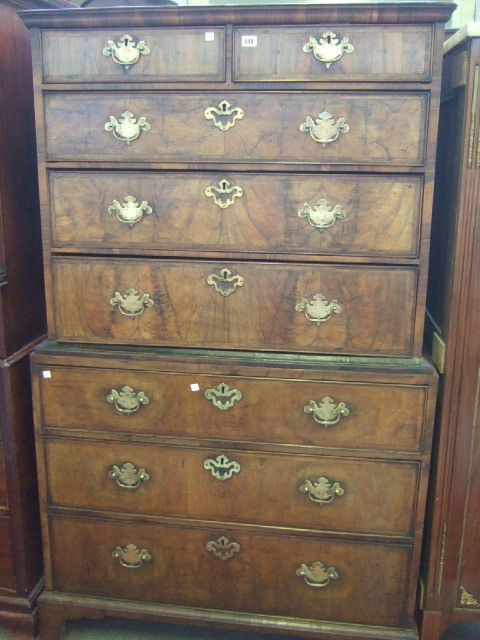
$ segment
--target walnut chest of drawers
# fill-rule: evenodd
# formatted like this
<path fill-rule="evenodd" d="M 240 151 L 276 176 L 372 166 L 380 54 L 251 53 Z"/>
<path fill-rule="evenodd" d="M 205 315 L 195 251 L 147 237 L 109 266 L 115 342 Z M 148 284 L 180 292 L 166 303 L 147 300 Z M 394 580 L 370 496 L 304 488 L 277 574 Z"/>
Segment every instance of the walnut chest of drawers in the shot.
<path fill-rule="evenodd" d="M 33 40 L 49 336 L 32 360 L 47 586 L 39 604 L 43 640 L 62 638 L 66 619 L 107 615 L 198 623 L 323 638 L 415 639 L 415 599 L 437 377 L 421 353 L 443 28 L 453 6 L 445 3 L 275 6 L 270 7 L 165 8 L 24 13 Z"/>

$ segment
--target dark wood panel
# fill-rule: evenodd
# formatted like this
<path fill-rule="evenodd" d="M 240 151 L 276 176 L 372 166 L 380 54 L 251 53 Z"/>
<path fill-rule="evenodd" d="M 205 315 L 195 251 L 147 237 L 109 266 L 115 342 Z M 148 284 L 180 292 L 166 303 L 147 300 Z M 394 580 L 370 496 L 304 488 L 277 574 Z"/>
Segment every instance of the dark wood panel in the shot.
<path fill-rule="evenodd" d="M 319 267 L 260 263 L 235 263 L 75 259 L 57 258 L 52 261 L 56 303 L 56 337 L 63 341 L 143 345 L 141 344 L 241 349 L 408 356 L 412 355 L 413 323 L 417 271 L 413 268 L 350 267 L 329 265 Z M 129 317 L 112 301 L 117 292 L 124 297 L 131 288 L 138 292 L 133 297 L 149 295 L 148 305 L 139 316 Z M 325 308 L 332 316 L 318 323 L 308 319 L 309 305 L 317 294 L 327 299 L 318 303 L 336 306 Z M 238 278 L 231 283 L 218 282 L 223 277 Z M 235 292 L 223 295 L 232 286 Z"/>
<path fill-rule="evenodd" d="M 180 94 L 158 93 L 154 95 L 119 93 L 114 95 L 94 94 L 45 94 L 46 154 L 48 160 L 108 160 L 113 162 L 152 161 L 158 160 L 185 161 L 275 162 L 353 164 L 378 165 L 422 165 L 424 161 L 428 100 L 428 94 L 332 93 L 300 94 L 296 93 L 218 94 Z M 315 120 L 324 112 L 329 112 L 337 123 L 342 117 L 350 129 L 333 142 L 323 146 L 300 128 L 306 121 L 307 116 Z M 130 144 L 117 139 L 105 127 L 113 116 L 120 122 L 124 112 L 130 112 L 138 122 L 144 117 L 150 128 Z M 217 108 L 225 99 L 232 107 L 242 109 L 244 115 L 228 131 L 221 131 L 205 115 L 206 109 Z M 231 123 L 234 116 L 227 118 L 220 116 L 219 121 Z"/>
<path fill-rule="evenodd" d="M 1 150 L 0 169 L 0 266 L 1 275 L 0 298 L 0 357 L 5 358 L 21 348 L 27 342 L 45 333 L 45 303 L 44 299 L 35 139 L 32 86 L 31 52 L 29 33 L 13 8 L 0 2 L 0 37 L 5 51 L 9 53 L 0 57 L 0 121 L 6 124 L 0 128 L 0 146 Z"/>
<path fill-rule="evenodd" d="M 0 442 L 0 514 L 2 509 L 4 510 L 8 508 L 8 501 L 7 480 L 7 476 L 5 467 L 4 456 L 4 447 L 2 442 Z"/>
<path fill-rule="evenodd" d="M 126 30 L 100 30 L 88 32 L 84 30 L 46 31 L 42 33 L 43 71 L 44 82 L 92 82 L 173 81 L 178 82 L 201 81 L 220 82 L 225 79 L 225 36 L 223 28 L 212 28 L 207 36 L 204 28 L 167 28 L 154 30 L 137 27 L 126 32 L 132 39 L 132 46 L 142 42 L 149 49 L 149 53 L 140 53 L 138 62 L 128 65 L 128 69 L 113 60 L 112 55 L 104 55 L 103 50 L 109 46 L 109 42 L 119 45 Z"/>
<path fill-rule="evenodd" d="M 348 81 L 429 81 L 431 72 L 432 27 L 411 26 L 407 27 L 385 26 L 381 29 L 371 26 L 334 25 L 329 22 L 324 25 L 310 25 L 306 27 L 239 27 L 234 29 L 234 59 L 233 78 L 238 81 Z M 304 48 L 312 36 L 318 43 L 321 39 L 332 46 L 320 47 L 318 56 L 326 55 L 326 61 L 341 54 L 341 43 L 345 37 L 354 51 L 346 52 L 338 59 L 326 66 L 325 62 L 316 59 L 312 51 L 305 53 Z M 242 45 L 242 37 L 256 36 L 256 46 Z M 335 36 L 323 36 L 333 31 Z"/>
<path fill-rule="evenodd" d="M 15 590 L 16 586 L 15 578 L 14 555 L 14 550 L 12 544 L 11 518 L 0 516 L 0 588 L 2 589 Z"/>
<path fill-rule="evenodd" d="M 419 465 L 413 462 L 389 462 L 306 456 L 269 454 L 220 449 L 190 449 L 182 447 L 163 447 L 122 443 L 47 439 L 45 446 L 49 504 L 93 510 L 164 516 L 320 530 L 411 537 L 413 532 Z M 137 472 L 143 468 L 149 477 L 133 489 L 126 476 L 125 463 L 133 464 Z M 314 493 L 322 477 L 327 479 L 324 496 Z M 327 504 L 313 501 L 310 497 L 317 499 L 332 500 Z M 82 481 L 72 484 L 69 480 L 73 477 Z M 312 485 L 310 493 L 305 489 L 309 481 Z M 337 493 L 331 488 L 338 482 Z"/>
<path fill-rule="evenodd" d="M 480 621 L 480 554 L 478 550 L 478 532 L 480 528 L 480 515 L 478 507 L 480 503 L 480 448 L 477 441 L 479 429 L 479 415 L 475 410 L 473 417 L 474 421 L 469 440 L 465 439 L 465 455 L 469 447 L 468 456 L 463 457 L 468 463 L 467 489 L 465 497 L 464 509 L 464 521 L 462 533 L 462 544 L 460 550 L 458 565 L 457 590 L 457 599 L 456 606 L 463 610 L 463 615 L 473 611 L 477 621 Z M 476 409 L 480 400 L 480 355 L 477 355 L 477 378 L 467 382 L 463 391 L 470 391 L 469 397 Z M 452 491 L 454 497 L 461 492 L 460 487 Z M 459 445 L 458 454 L 463 450 Z M 477 294 L 480 289 L 477 282 Z"/>
<path fill-rule="evenodd" d="M 429 281 L 427 337 L 430 346 L 435 330 L 445 344 L 443 374 L 440 379 L 440 401 L 437 414 L 435 456 L 432 477 L 432 487 L 428 509 L 429 516 L 423 561 L 426 579 L 425 601 L 422 631 L 425 640 L 440 640 L 449 624 L 470 621 L 480 622 L 480 596 L 478 534 L 480 523 L 478 515 L 478 462 L 479 458 L 478 425 L 480 347 L 478 316 L 480 293 L 479 271 L 480 267 L 479 184 L 478 142 L 479 138 L 478 81 L 480 50 L 478 38 L 466 37 L 446 54 L 439 127 L 446 133 L 439 138 L 431 258 L 431 277 Z"/>
<path fill-rule="evenodd" d="M 323 379 L 310 381 L 277 379 L 279 373 L 289 378 L 288 364 L 281 372 L 271 371 L 271 378 L 254 377 L 255 371 L 245 371 L 242 377 L 227 375 L 239 366 L 231 363 L 214 374 L 206 375 L 198 370 L 187 373 L 161 373 L 157 371 L 133 371 L 130 362 L 128 369 L 99 369 L 97 360 L 89 367 L 55 366 L 50 363 L 42 365 L 37 374 L 41 390 L 42 423 L 45 427 L 86 430 L 86 435 L 95 430 L 116 433 L 146 434 L 245 442 L 264 442 L 353 449 L 394 450 L 420 453 L 423 447 L 426 387 L 400 385 L 398 379 L 389 384 L 368 384 L 359 374 L 344 374 L 345 382 L 331 381 L 328 370 L 320 374 Z M 313 414 L 303 411 L 313 399 L 320 407 L 324 398 L 332 398 L 335 404 L 343 402 L 349 411 L 349 416 L 340 415 L 337 424 L 327 427 L 315 421 Z M 138 411 L 129 414 L 123 413 L 107 400 L 113 389 L 120 393 L 127 384 L 138 394 L 141 390 L 149 400 L 148 404 L 138 405 Z M 226 411 L 217 408 L 204 396 L 208 389 L 216 389 L 220 384 L 241 392 L 242 398 Z M 143 365 L 147 369 L 152 363 L 144 360 Z M 192 390 L 191 384 L 198 385 L 198 392 Z M 309 371 L 302 371 L 302 376 L 309 376 Z"/>
<path fill-rule="evenodd" d="M 312 613 L 318 619 L 401 627 L 403 620 L 405 595 L 404 586 L 408 577 L 410 554 L 409 546 L 338 542 L 303 538 L 300 545 L 297 537 L 256 535 L 230 531 L 158 526 L 112 521 L 71 519 L 50 517 L 53 557 L 54 589 L 68 593 L 89 594 L 137 601 L 171 603 L 235 611 L 312 618 Z M 339 577 L 322 589 L 310 587 L 295 571 L 303 564 L 309 565 L 314 562 L 322 562 L 337 570 Z M 149 551 L 152 559 L 134 571 L 125 568 L 111 555 L 117 546 L 126 547 L 127 543 Z M 206 549 L 206 543 L 223 535 L 240 545 L 240 553 L 223 562 Z M 93 550 L 96 562 L 86 562 Z M 282 585 L 281 589 L 274 589 L 271 585 Z M 353 598 L 357 604 L 354 608 L 350 605 Z"/>
<path fill-rule="evenodd" d="M 158 252 L 172 250 L 202 253 L 207 251 L 247 253 L 264 251 L 279 254 L 293 253 L 313 260 L 318 255 L 352 255 L 417 257 L 422 181 L 421 177 L 336 175 L 242 174 L 226 171 L 222 173 L 158 173 L 154 174 L 91 172 L 49 172 L 49 179 L 52 214 L 52 241 L 55 248 L 72 247 L 82 251 L 89 248 L 120 249 L 130 252 L 136 249 L 150 249 Z M 209 198 L 204 192 L 210 187 L 221 190 L 223 181 L 231 183 L 225 189 L 235 189 L 232 193 L 222 195 L 212 190 Z M 133 211 L 122 209 L 128 196 L 134 196 Z M 339 207 L 339 217 L 322 212 L 332 211 Z M 138 209 L 144 201 L 152 210 Z M 326 200 L 328 204 L 317 206 L 319 200 Z M 322 228 L 314 225 L 329 225 Z"/>
<path fill-rule="evenodd" d="M 12 543 L 14 558 L 17 594 L 22 597 L 36 588 L 43 575 L 43 566 L 39 517 L 37 480 L 34 443 L 31 382 L 29 360 L 29 355 L 37 344 L 33 343 L 7 361 L 8 366 L 0 367 L 0 420 L 3 424 L 3 446 L 5 470 L 7 475 L 7 485 Z"/>

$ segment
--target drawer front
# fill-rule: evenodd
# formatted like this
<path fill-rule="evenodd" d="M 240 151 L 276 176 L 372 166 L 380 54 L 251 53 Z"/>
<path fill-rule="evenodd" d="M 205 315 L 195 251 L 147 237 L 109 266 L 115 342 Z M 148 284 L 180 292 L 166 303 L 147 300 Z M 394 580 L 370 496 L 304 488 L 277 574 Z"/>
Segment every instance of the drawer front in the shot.
<path fill-rule="evenodd" d="M 199 81 L 220 82 L 225 80 L 225 43 L 224 28 L 171 28 L 149 29 L 135 27 L 127 31 L 116 29 L 90 31 L 86 30 L 43 30 L 42 37 L 43 80 L 48 83 L 103 82 L 136 82 L 140 81 L 187 82 Z"/>
<path fill-rule="evenodd" d="M 4 450 L 4 445 L 0 440 L 0 511 L 8 508 L 8 502 L 7 481 L 5 465 Z"/>
<path fill-rule="evenodd" d="M 45 439 L 45 451 L 49 497 L 52 505 L 104 511 L 166 516 L 308 529 L 412 537 L 419 463 L 372 461 L 322 457 L 256 453 L 221 449 L 200 449 L 120 443 Z"/>
<path fill-rule="evenodd" d="M 146 93 L 86 94 L 49 94 L 45 96 L 45 111 L 48 160 L 102 160 L 116 162 L 147 161 L 262 162 L 316 164 L 320 163 L 376 165 L 420 165 L 424 164 L 428 94 L 329 93 L 192 94 Z M 233 114 L 225 117 L 220 106 L 226 100 L 230 105 Z M 319 115 L 327 112 L 332 116 L 320 120 Z M 217 109 L 221 115 L 213 113 L 208 109 Z M 215 123 L 229 129 L 219 130 Z M 310 129 L 306 118 L 312 118 Z"/>
<path fill-rule="evenodd" d="M 234 29 L 234 59 L 233 76 L 236 81 L 304 81 L 318 82 L 327 81 L 427 81 L 431 79 L 432 26 L 392 26 L 382 25 L 381 29 L 374 26 L 351 26 L 346 24 L 303 27 L 240 27 Z"/>
<path fill-rule="evenodd" d="M 401 626 L 410 561 L 410 547 L 376 544 L 338 542 L 293 536 L 254 534 L 230 531 L 151 525 L 114 521 L 51 517 L 50 522 L 54 590 L 66 593 L 75 593 L 138 601 L 147 601 L 233 611 L 311 618 L 314 611 L 319 619 L 374 625 Z M 309 585 L 301 573 L 317 561 L 336 571 L 324 588 L 316 588 Z M 138 564 L 138 552 L 145 550 L 152 560 L 144 558 L 141 565 L 133 570 L 120 564 Z M 231 543 L 238 545 L 219 552 L 217 539 L 227 537 L 226 546 Z M 224 561 L 214 554 L 233 552 L 232 557 Z M 136 547 L 126 556 L 122 553 L 128 545 Z M 271 585 L 281 585 L 281 589 L 274 589 Z"/>
<path fill-rule="evenodd" d="M 13 554 L 11 522 L 10 518 L 6 517 L 0 516 L 0 589 L 12 590 L 16 588 L 15 581 L 15 572 Z"/>
<path fill-rule="evenodd" d="M 426 387 L 352 382 L 329 382 L 327 373 L 324 381 L 303 381 L 197 374 L 145 372 L 105 369 L 50 366 L 38 371 L 41 393 L 42 425 L 55 428 L 210 439 L 248 443 L 265 442 L 363 450 L 393 450 L 417 453 L 423 449 L 423 428 L 426 398 Z M 120 397 L 125 386 L 133 391 Z M 191 389 L 192 384 L 199 386 L 198 392 Z M 316 404 L 316 411 L 309 411 Z M 343 405 L 348 411 L 340 411 Z"/>
<path fill-rule="evenodd" d="M 61 341 L 121 344 L 291 351 L 364 355 L 411 356 L 417 270 L 413 268 L 287 265 L 262 263 L 237 263 L 162 261 L 58 258 L 52 261 L 56 308 L 56 337 Z"/>
<path fill-rule="evenodd" d="M 107 249 L 198 252 L 227 251 L 241 253 L 267 252 L 278 254 L 293 254 L 314 259 L 319 255 L 347 255 L 417 257 L 422 187 L 422 178 L 413 176 L 295 175 L 215 173 L 153 173 L 50 172 L 49 179 L 52 213 L 53 246 L 83 249 L 96 246 Z"/>

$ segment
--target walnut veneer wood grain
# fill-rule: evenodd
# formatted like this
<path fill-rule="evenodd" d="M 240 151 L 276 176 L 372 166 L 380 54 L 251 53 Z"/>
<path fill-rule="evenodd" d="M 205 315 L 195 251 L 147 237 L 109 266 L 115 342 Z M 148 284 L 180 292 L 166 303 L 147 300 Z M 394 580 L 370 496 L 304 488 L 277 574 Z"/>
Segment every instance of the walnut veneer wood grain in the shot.
<path fill-rule="evenodd" d="M 55 581 L 49 588 L 66 593 L 87 594 L 134 601 L 169 603 L 305 618 L 320 607 L 324 619 L 391 626 L 402 625 L 406 583 L 410 562 L 410 548 L 406 545 L 389 545 L 332 541 L 276 535 L 251 534 L 219 528 L 183 528 L 105 520 L 51 517 L 49 525 L 51 531 Z M 309 564 L 319 561 L 337 569 L 339 577 L 324 588 L 311 588 L 294 572 L 304 563 Z M 126 569 L 111 554 L 117 545 L 124 547 L 128 544 L 147 549 L 153 558 L 136 570 Z M 241 552 L 227 561 L 222 561 L 206 550 L 205 545 L 223 534 L 240 544 Z M 95 561 L 89 561 L 92 557 L 92 538 L 95 542 L 94 551 Z M 353 597 L 358 606 L 348 606 Z M 280 591 L 274 585 L 282 585 Z"/>
<path fill-rule="evenodd" d="M 104 56 L 103 50 L 111 40 L 117 45 L 126 30 L 97 30 L 86 33 L 84 30 L 48 31 L 42 33 L 43 67 L 43 82 L 121 82 L 130 81 L 221 82 L 225 80 L 225 39 L 224 28 L 212 28 L 208 30 L 211 36 L 206 37 L 204 28 L 167 28 L 165 29 L 134 29 L 130 34 L 135 44 L 143 40 L 151 52 L 147 55 L 140 55 L 140 60 L 127 69 L 113 60 L 111 56 Z"/>
<path fill-rule="evenodd" d="M 275 27 L 263 28 L 239 27 L 234 29 L 234 51 L 233 78 L 237 81 L 315 81 L 346 81 L 350 80 L 370 82 L 375 81 L 427 81 L 431 78 L 432 28 L 427 26 L 412 26 L 408 27 L 388 26 L 378 29 L 372 26 L 358 26 L 327 23 L 323 25 L 311 25 L 307 30 L 303 27 Z M 305 53 L 302 49 L 312 35 L 317 41 L 327 32 L 334 32 L 337 40 L 348 39 L 353 48 L 352 53 L 346 53 L 328 68 L 325 63 L 315 59 L 311 52 Z M 242 46 L 242 36 L 257 35 L 256 47 Z"/>
<path fill-rule="evenodd" d="M 213 439 L 234 442 L 253 443 L 263 442 L 324 448 L 332 447 L 359 452 L 365 450 L 421 453 L 424 447 L 424 423 L 429 388 L 422 385 L 403 384 L 370 382 L 357 372 L 340 382 L 326 372 L 317 380 L 281 380 L 275 371 L 268 377 L 258 377 L 252 370 L 239 377 L 228 375 L 231 365 L 224 372 L 207 375 L 201 371 L 190 372 L 126 371 L 122 368 L 99 369 L 94 362 L 88 367 L 57 366 L 48 364 L 37 370 L 41 389 L 41 424 L 44 429 L 82 429 L 86 437 L 91 437 L 91 431 L 104 431 L 109 433 L 192 438 Z M 319 403 L 325 396 L 344 403 L 351 413 L 336 424 L 327 428 L 315 422 L 313 416 L 303 411 L 312 399 Z M 125 385 L 146 394 L 150 402 L 131 415 L 122 414 L 106 399 L 113 389 L 120 391 Z M 242 399 L 227 411 L 218 410 L 204 397 L 205 391 L 223 383 L 242 392 Z M 191 390 L 191 383 L 199 384 L 198 393 Z M 51 377 L 43 378 L 42 370 L 50 371 Z"/>
<path fill-rule="evenodd" d="M 240 523 L 252 523 L 265 526 L 361 533 L 412 538 L 419 469 L 418 462 L 391 462 L 379 460 L 357 460 L 327 457 L 256 453 L 234 449 L 170 447 L 109 442 L 47 438 L 45 445 L 48 492 L 52 506 L 112 512 Z M 308 480 L 314 485 L 323 475 L 332 483 L 337 482 L 344 493 L 335 497 L 330 504 L 315 503 L 301 488 Z M 150 478 L 135 489 L 122 488 L 108 474 L 115 464 L 120 470 L 125 462 L 132 463 L 136 469 L 145 469 Z M 239 470 L 226 480 L 220 480 L 204 467 L 205 461 L 217 459 L 221 454 L 239 465 Z M 71 478 L 79 479 L 72 486 Z"/>
<path fill-rule="evenodd" d="M 56 298 L 60 303 L 56 310 L 56 337 L 61 341 L 206 347 L 324 353 L 342 353 L 355 355 L 411 356 L 413 347 L 415 296 L 417 273 L 416 268 L 330 265 L 314 266 L 288 264 L 174 261 L 55 258 L 52 262 Z M 336 299 L 343 310 L 318 324 L 295 309 L 304 299 L 310 300 L 320 293 L 330 303 Z M 133 288 L 142 296 L 147 294 L 154 304 L 134 319 L 125 315 L 111 301 L 117 291 L 122 295 Z M 220 295 L 206 279 L 223 269 L 242 277 L 245 283 L 228 296 Z"/>
<path fill-rule="evenodd" d="M 292 254 L 310 260 L 322 255 L 382 256 L 416 258 L 418 254 L 422 183 L 421 176 L 389 176 L 317 174 L 309 175 L 236 173 L 227 170 L 222 173 L 132 173 L 60 171 L 49 171 L 49 187 L 52 211 L 52 246 L 57 249 L 67 249 L 84 252 L 90 249 L 134 251 L 147 250 L 154 254 L 171 251 L 182 252 L 233 252 L 247 255 L 253 252 L 263 252 L 285 256 Z M 313 210 L 319 200 L 327 200 L 330 210 L 339 205 L 345 215 L 327 228 L 315 228 L 306 216 L 300 218 L 299 213 L 307 202 Z M 140 221 L 130 226 L 108 211 L 115 199 L 121 206 L 128 195 L 134 195 L 139 206 L 145 200 L 153 210 L 152 214 L 144 214 Z M 204 193 L 209 186 L 220 189 L 219 183 L 225 180 L 243 190 L 242 197 L 234 196 L 233 204 L 223 209 Z M 222 204 L 232 196 L 213 193 Z"/>
<path fill-rule="evenodd" d="M 179 93 L 118 93 L 106 95 L 99 93 L 49 93 L 45 95 L 46 159 L 51 161 L 70 160 L 107 160 L 111 162 L 127 162 L 165 160 L 176 161 L 227 161 L 232 163 L 265 162 L 318 163 L 420 166 L 424 164 L 428 101 L 428 93 L 399 93 L 395 94 L 330 92 L 326 93 L 217 93 L 208 91 L 199 94 Z M 336 119 L 344 118 L 350 130 L 325 147 L 313 140 L 308 132 L 302 134 L 300 127 L 309 115 L 314 121 L 325 110 Z M 112 115 L 118 120 L 125 111 L 131 112 L 136 118 L 145 117 L 151 128 L 128 146 L 104 128 Z M 205 110 L 217 106 L 224 100 L 244 111 L 244 118 L 227 131 L 221 131 L 205 118 Z"/>

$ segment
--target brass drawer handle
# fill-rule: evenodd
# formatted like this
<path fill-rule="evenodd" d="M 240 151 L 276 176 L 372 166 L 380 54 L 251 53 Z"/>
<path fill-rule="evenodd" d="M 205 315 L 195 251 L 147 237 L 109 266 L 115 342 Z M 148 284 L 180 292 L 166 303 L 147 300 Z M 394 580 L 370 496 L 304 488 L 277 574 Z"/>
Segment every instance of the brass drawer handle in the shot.
<path fill-rule="evenodd" d="M 227 131 L 234 126 L 237 120 L 242 120 L 244 117 L 244 111 L 239 107 L 233 107 L 227 100 L 223 100 L 217 107 L 211 107 L 206 109 L 204 113 L 205 119 L 213 121 L 213 125 L 223 132 Z M 226 118 L 230 118 L 232 116 L 234 117 L 225 121 Z"/>
<path fill-rule="evenodd" d="M 140 136 L 141 131 L 147 132 L 151 129 L 150 125 L 143 116 L 137 120 L 130 111 L 123 112 L 118 120 L 115 116 L 110 116 L 109 121 L 105 125 L 105 130 L 113 133 L 115 138 L 129 145 Z"/>
<path fill-rule="evenodd" d="M 327 586 L 331 580 L 335 580 L 339 578 L 339 575 L 337 571 L 334 567 L 329 567 L 321 562 L 318 561 L 309 566 L 302 564 L 296 571 L 296 575 L 303 576 L 306 583 L 311 587 L 320 588 Z"/>
<path fill-rule="evenodd" d="M 244 196 L 242 187 L 236 185 L 232 186 L 229 180 L 223 179 L 219 181 L 218 186 L 213 185 L 209 186 L 205 189 L 205 195 L 208 197 L 212 197 L 215 204 L 222 209 L 225 209 L 234 204 L 235 198 Z"/>
<path fill-rule="evenodd" d="M 133 544 L 128 544 L 124 549 L 118 546 L 113 550 L 111 554 L 113 558 L 117 558 L 122 566 L 129 569 L 136 569 L 140 567 L 144 561 L 151 561 L 151 554 L 145 549 L 140 549 Z"/>
<path fill-rule="evenodd" d="M 133 39 L 130 35 L 126 34 L 121 36 L 118 43 L 116 45 L 113 40 L 108 40 L 107 45 L 103 50 L 103 55 L 107 57 L 111 56 L 115 63 L 116 63 L 122 66 L 126 72 L 133 64 L 137 63 L 141 55 L 150 55 L 150 50 L 144 41 L 139 41 L 136 45 L 133 40 Z"/>
<path fill-rule="evenodd" d="M 213 477 L 222 482 L 231 478 L 234 473 L 238 473 L 241 471 L 241 467 L 239 463 L 235 461 L 230 461 L 226 455 L 222 454 L 213 459 L 206 459 L 203 465 L 205 470 L 209 471 Z"/>
<path fill-rule="evenodd" d="M 132 463 L 126 462 L 121 468 L 115 464 L 108 472 L 108 476 L 113 479 L 115 479 L 119 487 L 124 488 L 129 490 L 133 490 L 140 486 L 141 482 L 145 482 L 149 480 L 150 476 L 144 468 L 136 469 Z"/>
<path fill-rule="evenodd" d="M 213 286 L 216 292 L 220 294 L 221 296 L 226 297 L 235 292 L 236 288 L 244 286 L 244 278 L 239 275 L 234 275 L 227 267 L 220 270 L 219 274 L 210 274 L 207 278 L 207 284 Z"/>
<path fill-rule="evenodd" d="M 346 405 L 342 402 L 335 404 L 335 401 L 330 397 L 325 397 L 317 404 L 314 400 L 310 400 L 309 404 L 304 407 L 304 412 L 308 414 L 312 414 L 315 421 L 325 427 L 329 427 L 335 424 L 340 420 L 341 416 L 347 417 L 350 413 L 350 411 Z"/>
<path fill-rule="evenodd" d="M 230 540 L 224 536 L 220 536 L 219 538 L 208 541 L 206 545 L 206 549 L 219 559 L 225 561 L 232 558 L 234 554 L 239 553 L 241 549 L 240 544 Z"/>
<path fill-rule="evenodd" d="M 142 314 L 147 307 L 152 307 L 154 303 L 149 294 L 140 295 L 136 289 L 130 287 L 124 295 L 116 291 L 113 298 L 109 301 L 112 306 L 117 306 L 119 310 L 122 314 L 133 318 Z"/>
<path fill-rule="evenodd" d="M 313 140 L 321 144 L 323 148 L 335 141 L 339 138 L 340 133 L 345 134 L 349 132 L 349 125 L 345 123 L 345 119 L 340 117 L 337 121 L 329 112 L 325 111 L 318 116 L 318 117 L 315 121 L 309 116 L 306 117 L 306 121 L 300 126 L 300 130 L 303 134 L 309 132 Z"/>
<path fill-rule="evenodd" d="M 336 221 L 345 218 L 346 214 L 338 204 L 332 207 L 326 199 L 319 199 L 312 209 L 310 203 L 305 203 L 303 208 L 298 213 L 299 218 L 307 218 L 308 223 L 313 227 L 317 229 L 325 229 L 334 225 Z"/>
<path fill-rule="evenodd" d="M 114 404 L 116 410 L 124 414 L 130 415 L 138 411 L 141 405 L 147 405 L 150 401 L 147 395 L 142 391 L 136 393 L 132 388 L 127 385 L 122 388 L 120 392 L 113 389 L 107 397 L 107 401 Z"/>
<path fill-rule="evenodd" d="M 235 403 L 240 401 L 243 397 L 242 392 L 236 389 L 232 389 L 225 383 L 221 383 L 214 388 L 207 389 L 204 393 L 204 397 L 212 403 L 214 407 L 218 408 L 220 410 L 225 411 L 233 407 Z"/>
<path fill-rule="evenodd" d="M 325 63 L 327 69 L 330 68 L 331 64 L 343 57 L 344 52 L 349 54 L 354 51 L 354 47 L 349 42 L 349 37 L 344 37 L 340 42 L 334 32 L 330 31 L 323 33 L 323 37 L 318 39 L 310 35 L 308 43 L 304 45 L 303 50 L 306 53 L 313 53 L 314 57 L 321 62 Z"/>
<path fill-rule="evenodd" d="M 340 496 L 344 495 L 344 490 L 338 482 L 333 482 L 323 476 L 317 479 L 317 481 L 312 483 L 310 480 L 306 479 L 304 484 L 299 487 L 300 492 L 307 493 L 311 500 L 319 504 L 327 504 L 332 502 L 336 496 Z"/>
<path fill-rule="evenodd" d="M 148 215 L 152 214 L 152 210 L 147 201 L 143 201 L 139 204 L 134 196 L 128 195 L 124 198 L 124 202 L 122 205 L 118 200 L 113 200 L 112 204 L 107 208 L 110 215 L 115 215 L 120 222 L 127 224 L 132 229 L 136 223 L 141 221 L 144 214 Z"/>
<path fill-rule="evenodd" d="M 328 302 L 323 294 L 315 294 L 312 301 L 308 301 L 306 298 L 302 298 L 300 303 L 297 303 L 295 310 L 298 312 L 304 312 L 306 317 L 310 321 L 315 322 L 317 325 L 330 319 L 334 313 L 337 314 L 341 312 L 342 308 L 335 299 L 330 302 Z"/>

